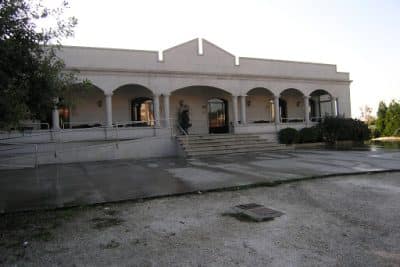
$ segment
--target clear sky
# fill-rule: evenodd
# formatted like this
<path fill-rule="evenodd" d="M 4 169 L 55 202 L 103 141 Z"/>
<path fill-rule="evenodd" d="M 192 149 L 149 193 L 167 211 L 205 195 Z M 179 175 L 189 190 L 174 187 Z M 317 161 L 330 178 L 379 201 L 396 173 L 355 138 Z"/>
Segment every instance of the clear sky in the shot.
<path fill-rule="evenodd" d="M 72 45 L 154 50 L 162 50 L 197 37 L 204 38 L 238 56 L 329 63 L 336 64 L 339 71 L 349 72 L 352 80 L 351 91 L 352 111 L 353 117 L 358 117 L 360 106 L 367 105 L 373 107 L 375 112 L 379 101 L 400 100 L 400 0 L 371 1 L 367 0 L 339 0 L 335 1 L 321 0 L 248 0 L 244 1 L 226 0 L 141 0 L 69 0 L 71 8 L 67 13 L 78 18 L 78 24 L 75 30 L 75 37 L 64 41 L 65 45 Z"/>

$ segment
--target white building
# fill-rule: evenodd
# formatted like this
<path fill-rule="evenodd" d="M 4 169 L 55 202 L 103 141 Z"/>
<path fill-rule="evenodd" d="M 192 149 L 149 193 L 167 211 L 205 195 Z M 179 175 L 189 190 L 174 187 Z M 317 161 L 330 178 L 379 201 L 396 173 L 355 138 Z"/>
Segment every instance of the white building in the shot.
<path fill-rule="evenodd" d="M 84 90 L 78 86 L 73 93 L 75 100 L 75 106 L 67 108 L 54 108 L 52 115 L 52 130 L 33 130 L 29 132 L 12 132 L 0 133 L 1 142 L 17 142 L 27 144 L 15 148 L 15 154 L 20 152 L 25 156 L 0 161 L 0 164 L 14 166 L 17 162 L 21 166 L 55 163 L 131 158 L 161 157 L 177 155 L 181 151 L 174 136 L 184 132 L 179 128 L 178 121 L 179 114 L 185 106 L 189 111 L 189 118 L 192 125 L 188 130 L 189 134 L 230 133 L 253 133 L 265 140 L 274 140 L 278 130 L 288 127 L 301 128 L 314 125 L 319 118 L 328 115 L 339 115 L 350 117 L 350 81 L 348 73 L 337 72 L 336 65 L 237 57 L 205 40 L 195 39 L 161 52 L 83 47 L 63 47 L 59 55 L 66 62 L 66 71 L 78 71 L 78 78 L 91 80 L 93 87 Z M 251 135 L 229 136 L 214 135 L 206 138 L 247 138 Z M 231 141 L 231 150 L 236 151 L 239 145 Z M 261 141 L 251 146 L 262 146 Z M 214 149 L 213 145 L 207 149 Z"/>
<path fill-rule="evenodd" d="M 80 47 L 64 47 L 60 55 L 65 61 L 67 70 L 78 70 L 80 77 L 89 79 L 95 87 L 87 92 L 76 92 L 79 100 L 67 115 L 63 127 L 69 128 L 99 125 L 110 127 L 117 125 L 122 126 L 152 126 L 163 128 L 175 127 L 177 122 L 179 106 L 183 104 L 188 106 L 190 119 L 192 126 L 188 132 L 201 134 L 227 132 L 237 133 L 252 132 L 270 132 L 288 126 L 300 128 L 308 125 L 325 115 L 343 115 L 350 118 L 350 81 L 348 73 L 338 72 L 335 65 L 240 57 L 236 57 L 228 52 L 205 40 L 195 39 L 160 52 L 133 50 Z"/>

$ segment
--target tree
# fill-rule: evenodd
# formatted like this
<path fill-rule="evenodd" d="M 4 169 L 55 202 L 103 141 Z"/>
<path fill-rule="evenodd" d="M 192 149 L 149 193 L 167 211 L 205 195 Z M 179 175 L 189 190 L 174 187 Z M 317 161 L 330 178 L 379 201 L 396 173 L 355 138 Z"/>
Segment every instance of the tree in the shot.
<path fill-rule="evenodd" d="M 396 102 L 395 100 L 392 100 L 388 107 L 385 118 L 385 129 L 383 133 L 384 135 L 389 136 L 393 135 L 399 128 L 400 130 L 400 102 Z"/>
<path fill-rule="evenodd" d="M 382 134 L 386 136 L 390 136 L 396 133 L 396 131 L 400 131 L 400 118 L 400 102 L 398 102 L 394 100 L 392 100 L 388 107 L 382 100 L 379 104 L 378 113 L 377 111 L 376 129 Z"/>
<path fill-rule="evenodd" d="M 387 108 L 386 104 L 382 101 L 380 101 L 377 113 L 376 128 L 377 131 L 382 134 L 384 132 L 385 128 L 385 123 Z"/>
<path fill-rule="evenodd" d="M 75 74 L 62 72 L 64 65 L 63 61 L 55 55 L 60 46 L 61 39 L 72 36 L 77 20 L 73 17 L 64 19 L 62 17 L 64 10 L 69 7 L 67 2 L 63 1 L 60 7 L 53 9 L 47 8 L 42 5 L 41 0 L 0 0 L 0 128 L 7 129 L 17 126 L 21 119 L 32 119 L 45 120 L 54 103 L 54 99 L 66 93 L 75 79 Z M 52 26 L 39 30 L 38 23 L 50 19 L 54 22 Z"/>

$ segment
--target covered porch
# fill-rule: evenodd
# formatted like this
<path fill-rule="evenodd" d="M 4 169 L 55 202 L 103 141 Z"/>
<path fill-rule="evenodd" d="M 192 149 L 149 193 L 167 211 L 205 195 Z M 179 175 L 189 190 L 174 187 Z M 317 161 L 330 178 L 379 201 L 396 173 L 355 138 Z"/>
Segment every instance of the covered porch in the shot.
<path fill-rule="evenodd" d="M 271 133 L 287 127 L 300 128 L 311 126 L 318 122 L 324 116 L 336 116 L 339 112 L 336 98 L 325 90 L 320 89 L 307 93 L 295 88 L 287 88 L 278 93 L 263 87 L 252 88 L 246 94 L 240 95 L 233 94 L 225 89 L 209 86 L 189 86 L 177 89 L 167 93 L 159 94 L 148 88 L 138 84 L 126 84 L 117 88 L 110 93 L 102 93 L 101 89 L 95 86 L 84 93 L 77 91 L 76 99 L 79 99 L 74 107 L 70 107 L 67 112 L 55 106 L 53 113 L 53 129 L 112 128 L 130 129 L 155 135 L 154 129 L 168 129 L 172 135 L 183 134 L 251 133 Z M 179 115 L 185 111 L 188 115 L 188 126 L 184 127 Z"/>

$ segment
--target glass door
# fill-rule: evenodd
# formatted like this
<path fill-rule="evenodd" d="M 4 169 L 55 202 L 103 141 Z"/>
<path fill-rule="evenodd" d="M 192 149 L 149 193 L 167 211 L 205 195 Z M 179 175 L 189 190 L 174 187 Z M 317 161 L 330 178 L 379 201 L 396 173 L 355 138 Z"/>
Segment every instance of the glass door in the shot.
<path fill-rule="evenodd" d="M 210 99 L 208 102 L 208 113 L 209 129 L 209 133 L 228 133 L 229 131 L 228 119 L 227 114 L 227 103 L 225 100 L 219 99 Z"/>

